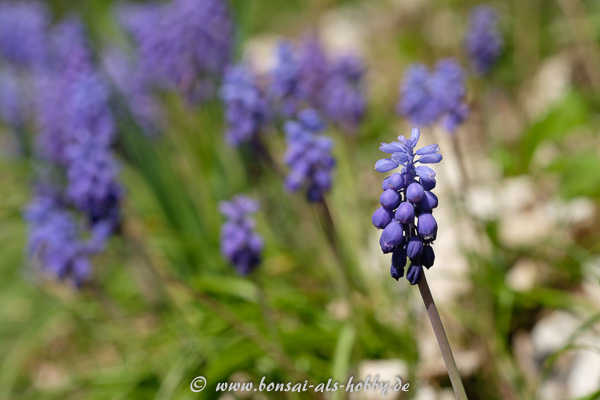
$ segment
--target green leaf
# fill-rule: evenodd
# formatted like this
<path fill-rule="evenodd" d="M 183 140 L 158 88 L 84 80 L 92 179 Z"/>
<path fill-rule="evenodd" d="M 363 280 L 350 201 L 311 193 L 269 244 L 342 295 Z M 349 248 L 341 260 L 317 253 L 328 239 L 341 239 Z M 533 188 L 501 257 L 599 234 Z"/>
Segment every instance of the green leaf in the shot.
<path fill-rule="evenodd" d="M 587 122 L 589 115 L 588 105 L 582 95 L 577 92 L 572 91 L 559 103 L 542 118 L 530 126 L 524 134 L 520 144 L 520 159 L 518 165 L 518 171 L 512 171 L 518 173 L 524 173 L 528 172 L 531 160 L 538 146 L 546 141 L 551 141 L 558 142 L 566 138 L 574 128 L 583 125 Z"/>
<path fill-rule="evenodd" d="M 597 172 L 600 171 L 600 158 L 596 152 L 586 152 L 586 153 L 566 155 L 560 158 L 549 165 L 548 170 L 559 173 L 561 177 L 559 191 L 562 196 L 566 198 L 571 198 L 581 196 L 600 198 L 600 174 Z"/>

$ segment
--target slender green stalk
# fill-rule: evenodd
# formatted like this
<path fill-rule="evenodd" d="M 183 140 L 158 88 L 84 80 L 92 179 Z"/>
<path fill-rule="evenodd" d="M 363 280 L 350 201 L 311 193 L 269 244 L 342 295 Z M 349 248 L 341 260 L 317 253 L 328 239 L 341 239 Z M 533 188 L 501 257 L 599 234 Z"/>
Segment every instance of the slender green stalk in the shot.
<path fill-rule="evenodd" d="M 265 288 L 262 282 L 261 278 L 258 274 L 254 274 L 251 278 L 257 286 L 258 292 L 258 298 L 259 306 L 261 310 L 263 319 L 271 340 L 275 342 L 283 351 L 284 348 L 283 343 L 279 335 L 277 327 L 277 323 L 274 317 L 276 314 L 274 309 L 269 304 Z"/>
<path fill-rule="evenodd" d="M 454 152 L 458 161 L 461 178 L 462 182 L 460 194 L 464 193 L 468 188 L 470 183 L 465 162 L 465 158 L 458 141 L 458 134 L 453 134 L 451 139 Z"/>
<path fill-rule="evenodd" d="M 466 400 L 467 396 L 454 358 L 441 320 L 429 288 L 424 272 L 418 285 L 418 286 L 426 308 L 431 323 L 443 357 L 457 400 Z"/>

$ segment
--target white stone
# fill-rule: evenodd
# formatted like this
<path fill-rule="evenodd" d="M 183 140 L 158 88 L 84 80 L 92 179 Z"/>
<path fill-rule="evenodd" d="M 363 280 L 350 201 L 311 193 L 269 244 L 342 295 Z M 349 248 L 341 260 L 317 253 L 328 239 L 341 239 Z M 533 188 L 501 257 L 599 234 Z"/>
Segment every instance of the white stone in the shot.
<path fill-rule="evenodd" d="M 324 16 L 320 31 L 321 37 L 328 52 L 335 55 L 342 55 L 351 54 L 359 57 L 365 53 L 365 48 L 367 33 L 364 27 L 365 23 L 363 15 L 349 8 L 341 7 L 343 8 L 334 9 L 330 11 Z"/>
<path fill-rule="evenodd" d="M 571 72 L 570 57 L 568 54 L 560 54 L 547 59 L 543 62 L 530 83 L 523 90 L 522 97 L 524 100 L 525 110 L 532 121 L 541 118 L 547 111 L 564 97 L 570 87 L 570 76 Z"/>
<path fill-rule="evenodd" d="M 569 391 L 570 397 L 575 398 L 586 396 L 598 390 L 600 381 L 600 354 L 591 350 L 577 350 L 572 367 L 567 380 L 567 386 Z M 597 347 L 599 342 L 595 342 Z"/>
<path fill-rule="evenodd" d="M 547 356 L 565 346 L 567 341 L 580 324 L 579 319 L 572 314 L 562 311 L 556 311 L 539 321 L 534 327 L 532 331 L 532 338 L 535 351 L 538 358 Z"/>
<path fill-rule="evenodd" d="M 540 273 L 540 265 L 532 260 L 531 259 L 521 258 L 516 263 L 509 271 L 506 275 L 505 279 L 507 284 L 512 290 L 520 292 L 525 292 L 534 288 L 539 281 Z"/>
<path fill-rule="evenodd" d="M 285 38 L 275 35 L 262 35 L 249 38 L 244 45 L 243 57 L 256 72 L 261 75 L 269 72 L 276 66 L 276 50 L 278 42 Z"/>

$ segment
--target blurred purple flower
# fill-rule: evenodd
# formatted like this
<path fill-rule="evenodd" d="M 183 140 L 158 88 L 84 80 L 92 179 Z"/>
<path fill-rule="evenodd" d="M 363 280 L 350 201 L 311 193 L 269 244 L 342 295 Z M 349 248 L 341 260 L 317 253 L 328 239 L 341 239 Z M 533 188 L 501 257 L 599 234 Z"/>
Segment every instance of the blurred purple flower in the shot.
<path fill-rule="evenodd" d="M 261 260 L 261 255 L 263 248 L 263 243 L 261 238 L 258 234 L 254 232 L 254 220 L 250 215 L 256 212 L 259 207 L 258 202 L 246 196 L 240 195 L 235 195 L 231 201 L 227 201 L 221 202 L 219 207 L 220 211 L 227 219 L 221 230 L 221 251 L 224 257 L 232 263 L 240 274 L 247 275 L 257 267 Z"/>
<path fill-rule="evenodd" d="M 58 173 L 46 173 L 38 178 L 38 188 L 34 199 L 26 214 L 30 227 L 30 255 L 36 259 L 41 269 L 57 277 L 69 279 L 78 285 L 89 278 L 90 270 L 89 256 L 101 251 L 109 236 L 118 229 L 122 191 L 117 179 L 117 169 L 112 147 L 115 137 L 115 128 L 109 104 L 109 89 L 98 71 L 87 42 L 83 26 L 78 19 L 71 17 L 61 23 L 49 33 L 49 49 L 48 62 L 36 75 L 38 94 L 37 102 L 38 146 L 37 155 L 44 159 L 46 168 Z M 38 189 L 40 187 L 54 187 L 51 191 Z M 65 177 L 64 188 L 61 179 L 55 176 Z"/>
<path fill-rule="evenodd" d="M 365 103 L 363 83 L 364 68 L 359 59 L 349 56 L 343 57 L 336 61 L 332 67 L 329 78 L 323 87 L 322 99 L 324 112 L 332 121 L 339 124 L 344 131 L 355 134 L 363 119 L 365 111 Z"/>
<path fill-rule="evenodd" d="M 114 140 L 115 128 L 110 109 L 108 108 L 109 92 L 108 87 L 97 71 L 87 44 L 83 27 L 78 19 L 71 18 L 61 23 L 51 34 L 52 44 L 50 62 L 47 68 L 38 77 L 38 96 L 37 107 L 39 130 L 38 139 L 42 155 L 49 160 L 62 166 L 67 166 L 74 146 L 91 143 L 100 151 L 109 147 Z"/>
<path fill-rule="evenodd" d="M 37 1 L 2 1 L 0 5 L 0 120 L 18 131 L 22 129 L 32 117 L 35 92 L 33 88 L 33 74 L 45 65 L 47 52 L 47 40 L 46 35 L 50 17 L 45 5 Z"/>
<path fill-rule="evenodd" d="M 121 6 L 117 11 L 120 22 L 133 38 L 139 63 L 139 73 L 149 74 L 155 86 L 176 90 L 185 95 L 187 99 L 194 102 L 202 100 L 212 93 L 214 83 L 220 81 L 226 66 L 230 63 L 233 49 L 233 25 L 228 7 L 223 0 L 174 0 L 169 3 L 141 4 Z"/>
<path fill-rule="evenodd" d="M 292 44 L 287 41 L 282 41 L 277 45 L 276 64 L 274 68 L 271 72 L 270 94 L 273 100 L 277 105 L 282 115 L 289 117 L 293 116 L 299 107 L 300 99 L 299 89 L 300 83 L 300 65 Z"/>
<path fill-rule="evenodd" d="M 468 108 L 464 100 L 466 93 L 465 79 L 462 69 L 454 59 L 443 59 L 437 63 L 433 72 L 429 72 L 424 65 L 418 64 L 411 66 L 407 71 L 400 89 L 400 101 L 397 108 L 398 113 L 408 118 L 416 125 L 430 125 L 441 120 L 448 131 L 453 133 L 457 127 L 468 116 Z"/>
<path fill-rule="evenodd" d="M 487 74 L 500 55 L 502 48 L 502 38 L 497 28 L 497 14 L 495 9 L 490 6 L 485 5 L 481 5 L 472 9 L 469 22 L 468 32 L 465 38 L 465 48 L 470 58 L 473 69 L 478 75 L 483 75 Z"/>
<path fill-rule="evenodd" d="M 344 132 L 355 133 L 363 119 L 365 109 L 364 90 L 364 69 L 361 63 L 356 57 L 344 56 L 332 61 L 328 58 L 317 36 L 309 35 L 303 41 L 299 49 L 295 49 L 293 45 L 287 41 L 280 42 L 277 48 L 277 58 L 275 67 L 271 73 L 271 81 L 270 92 L 277 109 L 285 117 L 292 117 L 302 108 L 311 108 L 318 111 L 340 126 Z"/>
<path fill-rule="evenodd" d="M 72 214 L 50 193 L 42 191 L 37 193 L 35 197 L 25 212 L 25 218 L 28 224 L 28 254 L 38 265 L 43 272 L 55 278 L 68 280 L 79 287 L 91 278 L 91 270 L 90 257 L 102 250 L 108 237 L 104 229 L 95 229 L 88 235 L 84 235 L 85 229 L 77 223 Z"/>
<path fill-rule="evenodd" d="M 321 107 L 323 103 L 323 90 L 330 77 L 330 64 L 320 41 L 315 35 L 309 35 L 304 38 L 299 49 L 298 64 L 299 62 L 298 81 L 298 96 L 307 104 L 317 108 Z"/>
<path fill-rule="evenodd" d="M 237 146 L 242 143 L 254 140 L 257 136 L 264 128 L 268 121 L 269 115 L 269 105 L 266 98 L 257 84 L 256 79 L 246 67 L 241 65 L 229 67 L 226 72 L 224 82 L 221 88 L 220 95 L 226 106 L 227 133 L 226 133 L 228 142 L 233 146 Z"/>
<path fill-rule="evenodd" d="M 0 59 L 21 67 L 30 68 L 40 66 L 46 58 L 46 36 L 50 18 L 49 13 L 44 3 L 36 1 L 3 1 L 0 5 Z"/>
<path fill-rule="evenodd" d="M 325 193 L 330 190 L 332 183 L 331 173 L 335 165 L 335 161 L 331 153 L 333 146 L 333 142 L 329 137 L 319 134 L 325 128 L 323 123 L 315 110 L 311 109 L 304 109 L 298 113 L 298 119 L 287 121 L 284 128 L 286 133 L 287 148 L 285 156 L 285 162 L 291 169 L 285 181 L 286 189 L 291 192 L 300 190 L 306 183 L 307 187 L 307 197 L 310 202 L 317 202 L 322 200 Z"/>

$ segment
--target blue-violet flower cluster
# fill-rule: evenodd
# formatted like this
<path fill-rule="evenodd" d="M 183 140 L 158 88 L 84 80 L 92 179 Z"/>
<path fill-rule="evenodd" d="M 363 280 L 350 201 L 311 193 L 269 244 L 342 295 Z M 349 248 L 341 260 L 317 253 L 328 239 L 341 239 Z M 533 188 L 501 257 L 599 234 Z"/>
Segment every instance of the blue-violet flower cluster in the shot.
<path fill-rule="evenodd" d="M 312 202 L 317 202 L 322 200 L 325 193 L 332 187 L 332 170 L 335 165 L 335 161 L 331 153 L 333 146 L 333 141 L 328 137 L 320 134 L 325 126 L 315 109 L 303 109 L 298 114 L 298 119 L 287 121 L 285 125 L 287 148 L 285 156 L 285 163 L 292 169 L 286 178 L 285 183 L 287 190 L 293 192 L 307 186 L 307 199 Z"/>
<path fill-rule="evenodd" d="M 8 1 L 0 3 L 0 120 L 23 135 L 22 129 L 30 121 L 34 111 L 35 88 L 34 81 L 35 73 L 43 67 L 47 55 L 46 34 L 50 18 L 49 12 L 43 3 L 35 1 Z"/>
<path fill-rule="evenodd" d="M 0 58 L 14 65 L 27 68 L 38 67 L 44 62 L 46 54 L 46 35 L 50 19 L 49 13 L 44 3 L 36 1 L 9 1 L 0 3 Z"/>
<path fill-rule="evenodd" d="M 465 40 L 465 48 L 470 58 L 473 69 L 478 75 L 483 75 L 487 74 L 500 55 L 502 48 L 502 39 L 497 27 L 497 15 L 495 9 L 486 5 L 482 5 L 474 8 L 471 12 L 468 30 Z"/>
<path fill-rule="evenodd" d="M 119 20 L 132 37 L 135 45 L 137 64 L 137 73 L 146 75 L 155 87 L 176 90 L 185 95 L 188 100 L 194 102 L 203 100 L 214 92 L 215 84 L 220 81 L 225 69 L 231 59 L 233 48 L 233 24 L 227 3 L 222 0 L 173 0 L 168 3 L 151 3 L 121 6 L 118 10 Z"/>
<path fill-rule="evenodd" d="M 398 136 L 398 142 L 382 143 L 380 150 L 391 155 L 390 158 L 378 160 L 374 168 L 380 172 L 387 172 L 402 166 L 401 173 L 395 173 L 384 179 L 382 186 L 383 192 L 380 197 L 381 207 L 373 213 L 372 222 L 376 228 L 383 229 L 380 239 L 380 247 L 385 254 L 392 253 L 392 258 L 390 272 L 392 277 L 397 280 L 403 276 L 407 258 L 411 261 L 405 276 L 413 286 L 419 282 L 423 273 L 423 267 L 430 268 L 434 262 L 434 252 L 431 246 L 437 235 L 437 223 L 432 214 L 434 208 L 438 207 L 438 199 L 431 191 L 436 186 L 435 172 L 426 165 L 415 166 L 418 164 L 434 164 L 443 160 L 437 144 L 429 145 L 414 151 L 421 134 L 416 126 L 411 132 L 411 136 L 409 140 L 402 136 Z"/>
<path fill-rule="evenodd" d="M 255 78 L 245 65 L 229 66 L 226 71 L 223 85 L 220 92 L 221 98 L 225 102 L 226 110 L 226 119 L 227 127 L 226 136 L 229 143 L 235 147 L 245 142 L 249 142 L 256 139 L 258 134 L 262 131 L 268 122 L 269 118 L 269 105 L 267 100 L 257 83 Z"/>
<path fill-rule="evenodd" d="M 398 113 L 406 117 L 414 124 L 426 126 L 441 121 L 447 130 L 452 133 L 466 118 L 468 114 L 468 107 L 465 101 L 466 90 L 464 72 L 458 63 L 452 59 L 445 59 L 439 61 L 431 73 L 423 64 L 415 64 L 408 69 L 400 89 L 400 101 L 397 109 Z"/>
<path fill-rule="evenodd" d="M 45 164 L 44 174 L 38 177 L 36 193 L 27 213 L 30 232 L 30 254 L 44 271 L 58 277 L 70 279 L 78 286 L 90 277 L 89 257 L 101 250 L 111 234 L 118 230 L 120 223 L 120 201 L 122 197 L 122 190 L 117 178 L 118 170 L 112 148 L 115 137 L 115 127 L 109 104 L 109 90 L 94 62 L 81 21 L 73 17 L 62 22 L 49 33 L 49 55 L 43 71 L 39 72 L 37 78 L 38 91 L 37 118 L 38 131 L 36 155 Z"/>
<path fill-rule="evenodd" d="M 221 251 L 224 257 L 234 265 L 239 274 L 246 275 L 253 271 L 260 264 L 263 245 L 261 237 L 255 231 L 255 223 L 251 215 L 258 211 L 259 207 L 258 202 L 246 196 L 240 195 L 235 195 L 231 201 L 225 201 L 220 203 L 220 211 L 227 219 L 221 230 Z"/>
<path fill-rule="evenodd" d="M 362 122 L 365 110 L 364 69 L 360 61 L 356 57 L 346 56 L 332 60 L 327 57 L 318 39 L 314 36 L 308 36 L 298 51 L 289 41 L 281 41 L 277 49 L 277 62 L 271 73 L 270 92 L 276 109 L 285 117 L 292 117 L 300 110 L 307 107 L 317 110 L 336 124 L 346 133 L 355 133 Z"/>
<path fill-rule="evenodd" d="M 92 271 L 90 257 L 102 251 L 110 232 L 105 225 L 96 225 L 90 232 L 86 232 L 86 228 L 81 224 L 61 201 L 46 190 L 37 189 L 37 193 L 25 212 L 25 218 L 28 224 L 28 252 L 31 259 L 37 263 L 39 268 L 52 277 L 68 280 L 79 287 L 89 279 Z"/>

